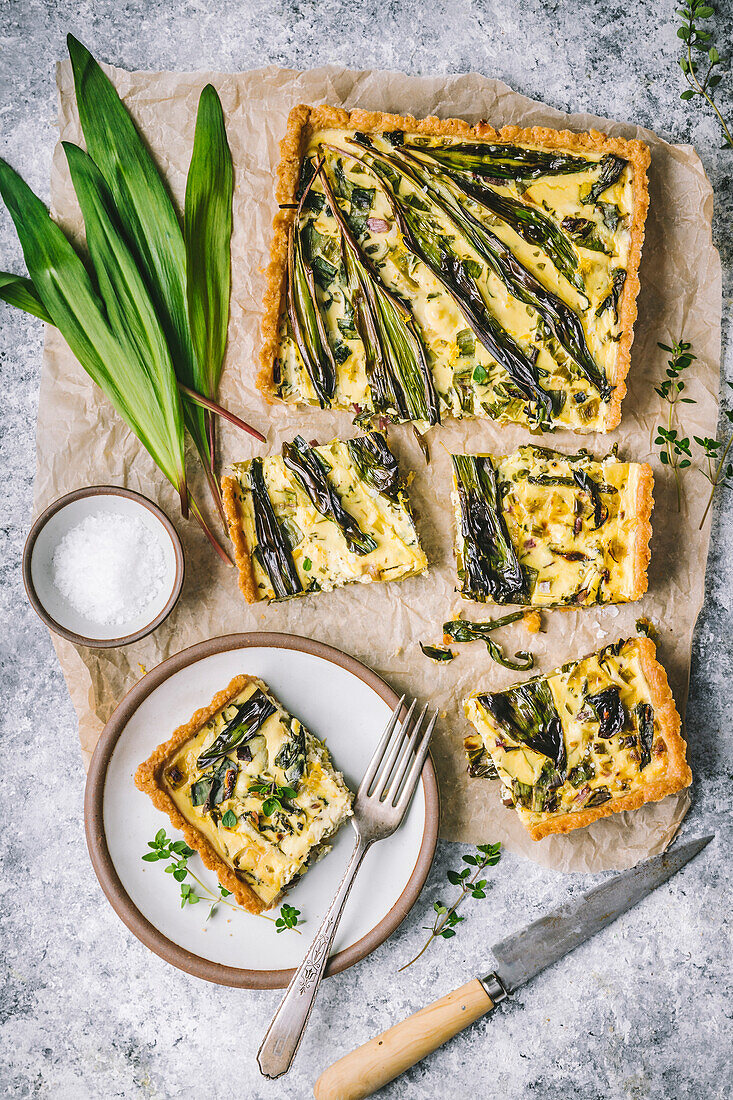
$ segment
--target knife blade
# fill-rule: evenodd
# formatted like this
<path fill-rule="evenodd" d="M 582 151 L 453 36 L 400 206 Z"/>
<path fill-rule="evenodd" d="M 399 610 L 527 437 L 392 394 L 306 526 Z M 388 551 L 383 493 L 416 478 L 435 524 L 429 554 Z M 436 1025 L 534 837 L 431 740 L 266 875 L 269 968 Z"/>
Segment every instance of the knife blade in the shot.
<path fill-rule="evenodd" d="M 618 875 L 583 894 L 566 902 L 538 920 L 494 945 L 491 949 L 498 967 L 482 978 L 477 978 L 402 1021 L 336 1062 L 321 1075 L 314 1088 L 315 1100 L 363 1100 L 491 1010 L 512 992 L 604 928 L 670 878 L 709 844 L 713 834 L 689 842 Z"/>
<path fill-rule="evenodd" d="M 714 838 L 710 835 L 689 842 L 611 878 L 593 889 L 570 900 L 529 925 L 492 946 L 491 950 L 498 965 L 498 976 L 507 994 L 511 993 L 612 922 L 676 873 Z M 488 983 L 496 975 L 492 973 L 480 981 Z"/>

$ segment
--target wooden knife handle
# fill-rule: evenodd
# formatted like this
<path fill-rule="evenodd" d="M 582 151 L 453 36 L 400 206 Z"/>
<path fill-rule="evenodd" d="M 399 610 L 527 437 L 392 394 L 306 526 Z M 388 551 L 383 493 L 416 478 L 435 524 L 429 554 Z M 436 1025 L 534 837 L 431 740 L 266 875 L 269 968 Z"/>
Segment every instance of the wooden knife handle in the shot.
<path fill-rule="evenodd" d="M 314 1087 L 315 1100 L 361 1100 L 369 1096 L 492 1009 L 494 1004 L 479 979 L 474 980 L 427 1006 L 340 1059 L 326 1070 L 319 1078 Z"/>

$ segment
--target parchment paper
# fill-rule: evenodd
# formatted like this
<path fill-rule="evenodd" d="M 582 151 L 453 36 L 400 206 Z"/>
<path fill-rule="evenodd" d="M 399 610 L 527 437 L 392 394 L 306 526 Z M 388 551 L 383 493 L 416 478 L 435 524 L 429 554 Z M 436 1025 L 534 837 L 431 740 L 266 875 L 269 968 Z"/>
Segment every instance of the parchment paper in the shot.
<path fill-rule="evenodd" d="M 467 779 L 462 741 L 467 729 L 460 702 L 471 689 L 507 687 L 518 675 L 492 663 L 480 642 L 463 646 L 453 663 L 437 667 L 420 653 L 418 641 L 439 642 L 442 622 L 463 604 L 454 591 L 448 450 L 507 452 L 530 438 L 526 430 L 478 421 L 450 422 L 430 433 L 432 464 L 426 467 L 409 428 L 390 428 L 390 441 L 404 465 L 417 470 L 412 492 L 418 527 L 432 567 L 428 576 L 388 585 L 357 586 L 267 607 L 247 607 L 239 593 L 235 572 L 220 564 L 193 523 L 181 521 L 172 491 L 54 331 L 47 332 L 38 421 L 37 510 L 59 495 L 86 484 L 112 483 L 137 489 L 160 503 L 176 523 L 185 543 L 187 576 L 180 604 L 154 636 L 120 650 L 90 651 L 53 637 L 79 720 L 81 748 L 87 760 L 111 711 L 142 673 L 170 655 L 211 636 L 256 629 L 296 632 L 336 645 L 373 667 L 398 690 L 435 703 L 442 713 L 433 752 L 441 786 L 444 838 L 469 842 L 501 841 L 510 849 L 561 871 L 585 871 L 627 867 L 668 845 L 690 803 L 686 794 L 603 820 L 570 835 L 531 842 L 514 813 L 500 804 L 499 783 Z M 720 262 L 711 240 L 712 193 L 698 157 L 690 146 L 670 146 L 648 131 L 586 115 L 567 115 L 516 94 L 502 83 L 476 75 L 431 78 L 327 68 L 301 73 L 272 67 L 242 74 L 131 73 L 107 69 L 161 165 L 178 204 L 182 203 L 199 91 L 213 81 L 222 99 L 235 168 L 232 311 L 221 401 L 268 434 L 267 449 L 235 430 L 221 430 L 222 463 L 276 450 L 297 432 L 320 441 L 357 434 L 347 414 L 267 407 L 254 387 L 263 283 L 274 210 L 273 174 L 289 108 L 301 102 L 450 117 L 584 130 L 592 126 L 649 142 L 652 148 L 651 191 L 632 364 L 621 427 L 611 435 L 581 437 L 563 431 L 545 438 L 546 444 L 571 451 L 584 444 L 601 456 L 617 440 L 623 458 L 649 461 L 661 403 L 653 388 L 663 377 L 665 356 L 655 346 L 685 336 L 699 357 L 690 391 L 698 403 L 683 407 L 688 434 L 714 435 L 717 421 L 721 296 Z M 682 516 L 677 514 L 671 475 L 652 457 L 656 480 L 650 592 L 636 605 L 543 614 L 544 633 L 529 638 L 517 625 L 500 633 L 508 652 L 531 647 L 540 673 L 634 631 L 636 616 L 648 615 L 659 629 L 659 651 L 681 711 L 686 698 L 693 626 L 702 602 L 710 523 L 698 534 L 703 483 L 699 474 L 688 473 Z M 54 157 L 52 196 L 54 212 L 69 230 L 82 230 L 61 147 Z M 58 65 L 61 139 L 80 142 L 70 65 Z M 487 610 L 463 603 L 468 614 Z"/>

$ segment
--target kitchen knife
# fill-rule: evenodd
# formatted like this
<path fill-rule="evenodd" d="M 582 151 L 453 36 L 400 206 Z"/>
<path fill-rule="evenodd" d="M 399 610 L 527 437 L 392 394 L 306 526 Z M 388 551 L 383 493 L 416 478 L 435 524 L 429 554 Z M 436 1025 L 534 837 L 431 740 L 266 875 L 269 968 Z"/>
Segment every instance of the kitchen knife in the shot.
<path fill-rule="evenodd" d="M 430 1053 L 489 1011 L 514 991 L 616 919 L 672 876 L 708 845 L 713 835 L 694 840 L 608 880 L 584 894 L 570 900 L 533 923 L 496 944 L 491 949 L 498 965 L 496 971 L 470 982 L 429 1005 L 340 1059 L 326 1070 L 317 1081 L 314 1090 L 316 1100 L 363 1100 Z"/>

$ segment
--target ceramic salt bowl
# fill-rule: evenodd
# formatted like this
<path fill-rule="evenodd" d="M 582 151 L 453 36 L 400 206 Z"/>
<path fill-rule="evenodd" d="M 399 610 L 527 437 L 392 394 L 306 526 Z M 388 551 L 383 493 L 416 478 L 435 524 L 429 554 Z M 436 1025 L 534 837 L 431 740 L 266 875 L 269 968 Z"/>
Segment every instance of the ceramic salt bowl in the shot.
<path fill-rule="evenodd" d="M 179 597 L 184 579 L 184 557 L 181 541 L 172 523 L 159 507 L 139 493 L 114 486 L 90 486 L 62 496 L 49 506 L 34 523 L 28 536 L 23 553 L 23 578 L 29 601 L 41 619 L 52 631 L 77 644 L 95 648 L 111 648 L 130 644 L 150 634 L 169 616 Z M 81 614 L 62 593 L 54 582 L 53 567 L 54 554 L 65 535 L 88 517 L 106 513 L 137 519 L 143 523 L 162 551 L 164 578 L 157 594 L 141 613 L 132 613 L 128 621 L 109 623 L 97 622 Z"/>

